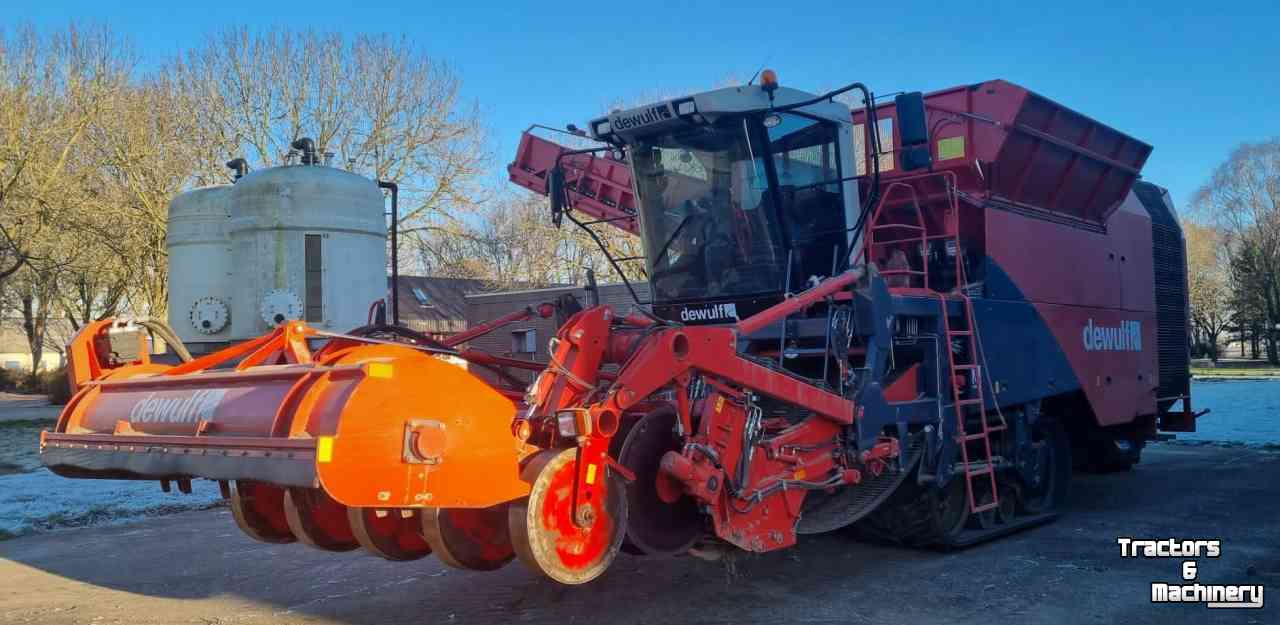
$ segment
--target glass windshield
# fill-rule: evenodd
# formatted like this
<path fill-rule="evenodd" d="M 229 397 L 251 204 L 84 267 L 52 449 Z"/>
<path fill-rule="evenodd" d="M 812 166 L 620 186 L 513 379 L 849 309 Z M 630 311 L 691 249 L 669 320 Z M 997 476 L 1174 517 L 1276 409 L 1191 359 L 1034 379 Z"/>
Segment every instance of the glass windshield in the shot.
<path fill-rule="evenodd" d="M 650 279 L 656 300 L 703 299 L 780 291 L 786 264 L 786 252 L 771 201 L 765 160 L 768 156 L 758 119 L 728 118 L 717 124 L 682 128 L 640 140 L 631 151 L 640 203 Z"/>
<path fill-rule="evenodd" d="M 782 208 L 782 219 L 786 222 L 792 254 L 792 284 L 801 284 L 811 277 L 832 275 L 833 263 L 842 257 L 847 247 L 846 219 L 841 191 L 842 184 L 837 147 L 835 125 L 799 115 L 789 114 L 782 116 L 768 131 L 769 147 L 778 184 L 778 195 Z"/>

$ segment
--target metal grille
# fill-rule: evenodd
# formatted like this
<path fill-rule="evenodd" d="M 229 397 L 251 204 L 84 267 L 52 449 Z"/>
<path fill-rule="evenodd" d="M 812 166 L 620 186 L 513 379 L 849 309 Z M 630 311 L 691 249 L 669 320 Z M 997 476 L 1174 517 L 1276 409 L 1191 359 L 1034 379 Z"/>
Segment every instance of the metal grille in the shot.
<path fill-rule="evenodd" d="M 1157 319 L 1157 355 L 1159 378 L 1157 397 L 1176 397 L 1188 394 L 1190 379 L 1188 341 L 1189 336 L 1185 249 L 1181 230 L 1159 187 L 1145 182 L 1137 182 L 1134 191 L 1151 216 L 1152 223 L 1155 296 Z"/>

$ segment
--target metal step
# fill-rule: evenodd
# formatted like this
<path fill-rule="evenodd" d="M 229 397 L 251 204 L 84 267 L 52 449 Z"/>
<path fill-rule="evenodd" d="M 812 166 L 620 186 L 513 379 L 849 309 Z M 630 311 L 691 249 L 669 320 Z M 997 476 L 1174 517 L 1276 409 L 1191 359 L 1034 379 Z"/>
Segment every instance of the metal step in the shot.
<path fill-rule="evenodd" d="M 965 547 L 997 538 L 1012 533 L 1047 523 L 1059 517 L 1059 512 L 1047 512 L 1039 514 L 1018 518 L 1012 522 L 1003 524 L 989 529 L 971 529 L 963 531 L 958 535 L 938 545 L 943 548 L 958 548 Z"/>

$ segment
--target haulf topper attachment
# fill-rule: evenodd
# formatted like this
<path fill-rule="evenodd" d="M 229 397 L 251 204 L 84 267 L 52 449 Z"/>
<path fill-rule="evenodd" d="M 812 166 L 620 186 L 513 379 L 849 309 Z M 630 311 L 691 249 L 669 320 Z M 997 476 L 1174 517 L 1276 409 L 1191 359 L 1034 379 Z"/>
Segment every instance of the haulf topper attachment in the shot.
<path fill-rule="evenodd" d="M 69 346 L 76 394 L 40 445 L 44 463 L 65 476 L 157 480 L 187 489 L 193 477 L 220 481 L 241 529 L 257 539 L 341 550 L 360 548 L 402 561 L 434 553 L 451 566 L 488 571 L 516 558 L 559 583 L 580 584 L 603 574 L 620 549 L 648 555 L 680 554 L 701 543 L 762 552 L 791 546 L 802 535 L 853 526 L 863 535 L 910 544 L 960 546 L 1052 519 L 1062 504 L 1074 460 L 1113 467 L 1131 465 L 1155 429 L 1192 429 L 1184 353 L 1168 343 L 1186 320 L 1181 241 L 1165 195 L 1136 179 L 1150 147 L 1016 86 L 997 81 L 922 96 L 909 93 L 880 108 L 861 84 L 819 96 L 783 88 L 769 71 L 760 84 L 724 89 L 609 115 L 589 125 L 603 149 L 570 150 L 527 132 L 509 172 L 515 183 L 551 196 L 553 216 L 581 227 L 619 227 L 641 235 L 652 303 L 632 310 L 566 308 L 545 367 L 460 347 L 476 335 L 535 313 L 528 309 L 440 342 L 395 326 L 375 325 L 336 335 L 289 320 L 267 336 L 173 366 L 150 361 L 144 335 L 111 320 L 86 327 Z M 128 335 L 144 342 L 135 361 L 122 359 L 111 344 Z M 855 113 L 832 98 L 853 89 L 866 104 Z M 537 369 L 530 385 L 508 372 L 512 368 Z"/>

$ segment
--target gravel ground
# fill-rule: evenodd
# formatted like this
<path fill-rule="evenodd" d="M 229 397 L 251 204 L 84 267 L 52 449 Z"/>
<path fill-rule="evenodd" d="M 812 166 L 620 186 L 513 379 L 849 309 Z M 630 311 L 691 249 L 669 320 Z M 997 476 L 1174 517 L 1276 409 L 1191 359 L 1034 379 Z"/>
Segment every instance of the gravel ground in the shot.
<path fill-rule="evenodd" d="M 859 543 L 840 533 L 804 538 L 795 549 L 715 563 L 684 557 L 649 561 L 623 555 L 606 576 L 585 587 L 567 588 L 539 579 L 517 564 L 488 575 L 450 570 L 433 558 L 411 563 L 389 563 L 358 552 L 331 555 L 296 545 L 264 545 L 241 536 L 225 509 L 177 514 L 122 526 L 61 531 L 0 542 L 0 623 L 62 624 L 161 623 L 275 624 L 332 623 L 390 625 L 400 623 L 598 623 L 651 625 L 661 623 L 844 623 L 1017 624 L 1112 623 L 1164 625 L 1186 623 L 1280 623 L 1280 595 L 1270 597 L 1264 610 L 1210 610 L 1198 605 L 1150 605 L 1150 582 L 1179 580 L 1180 560 L 1121 559 L 1117 536 L 1222 538 L 1222 558 L 1199 561 L 1203 583 L 1256 583 L 1280 593 L 1280 453 L 1242 446 L 1161 444 L 1149 447 L 1142 465 L 1132 472 L 1106 476 L 1076 475 L 1069 514 L 1054 523 L 964 551 L 942 554 Z"/>

